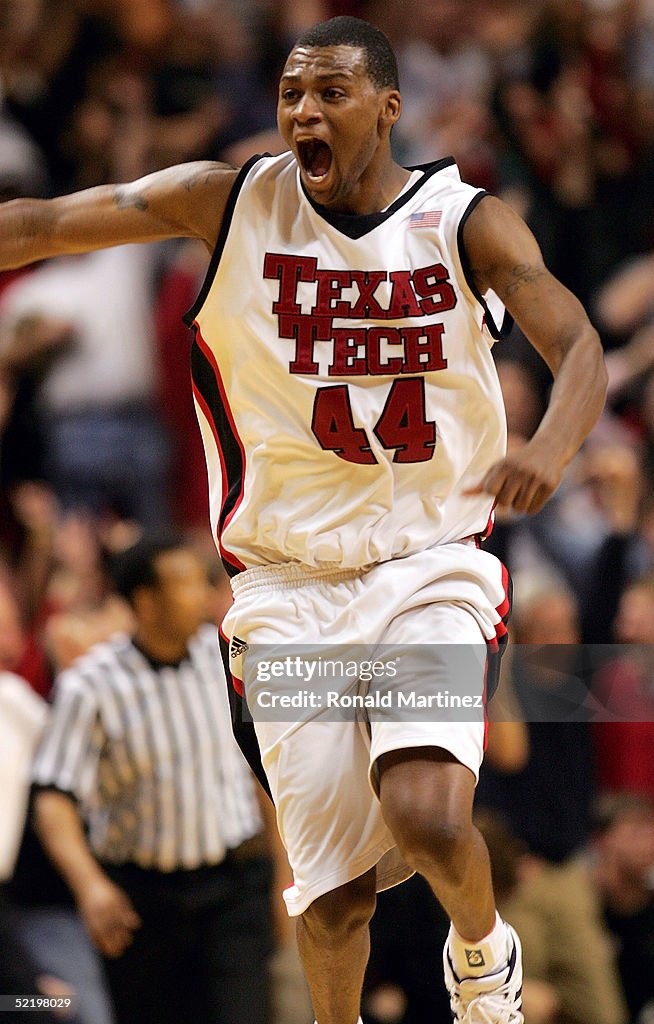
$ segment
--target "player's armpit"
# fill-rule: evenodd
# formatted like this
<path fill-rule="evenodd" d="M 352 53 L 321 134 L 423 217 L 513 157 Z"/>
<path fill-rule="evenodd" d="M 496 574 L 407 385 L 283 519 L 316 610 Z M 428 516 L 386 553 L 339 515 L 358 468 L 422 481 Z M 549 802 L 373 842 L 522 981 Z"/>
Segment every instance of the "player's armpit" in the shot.
<path fill-rule="evenodd" d="M 227 165 L 210 162 L 197 162 L 169 168 L 149 175 L 129 184 L 101 186 L 51 200 L 18 199 L 0 206 L 0 270 L 22 266 L 34 261 L 58 255 L 81 253 L 121 244 L 157 241 L 175 237 L 201 238 L 210 249 L 215 245 L 229 194 L 238 172 Z"/>

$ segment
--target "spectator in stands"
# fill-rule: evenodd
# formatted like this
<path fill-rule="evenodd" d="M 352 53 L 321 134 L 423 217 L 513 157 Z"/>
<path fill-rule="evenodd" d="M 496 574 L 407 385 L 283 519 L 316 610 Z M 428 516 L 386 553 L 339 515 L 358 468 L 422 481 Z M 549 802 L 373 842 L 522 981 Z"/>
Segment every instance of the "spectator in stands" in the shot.
<path fill-rule="evenodd" d="M 618 792 L 605 794 L 598 802 L 595 835 L 591 850 L 590 873 L 600 895 L 607 925 L 617 944 L 618 964 L 632 1021 L 646 1024 L 654 1010 L 654 997 L 652 981 L 654 977 L 654 803 L 647 797 Z"/>
<path fill-rule="evenodd" d="M 48 688 L 49 676 L 43 653 L 36 642 L 25 627 L 12 578 L 8 568 L 2 565 L 0 560 L 0 671 L 13 672 L 26 680 L 38 694 L 46 696 Z"/>
<path fill-rule="evenodd" d="M 398 49 L 398 63 L 405 107 L 401 124 L 397 129 L 396 146 L 406 164 L 418 164 L 433 159 L 433 154 L 455 151 L 466 180 L 489 187 L 494 183 L 494 155 L 489 143 L 490 121 L 488 107 L 492 71 L 490 59 L 473 34 L 472 3 L 461 4 L 455 0 L 442 0 L 438 4 L 425 0 L 413 0 L 406 23 L 406 38 Z"/>
<path fill-rule="evenodd" d="M 622 650 L 616 646 L 616 657 L 602 668 L 594 681 L 594 692 L 607 713 L 602 721 L 596 722 L 593 729 L 597 778 L 602 789 L 608 791 L 626 790 L 649 795 L 654 800 L 654 760 L 652 756 L 654 741 L 654 662 L 652 655 L 654 640 L 654 578 L 650 575 L 633 582 L 625 590 L 620 599 L 614 628 L 616 643 L 630 646 Z"/>
<path fill-rule="evenodd" d="M 65 1018 L 75 1024 L 114 1024 L 99 962 L 71 907 L 65 903 L 59 907 L 56 880 L 54 887 L 47 867 L 44 877 L 39 860 L 30 859 L 28 879 L 23 877 L 27 867 L 25 841 L 21 842 L 26 817 L 33 751 L 47 723 L 47 705 L 19 676 L 0 671 L 0 887 L 3 883 L 7 900 L 0 904 L 0 931 L 9 933 L 6 942 L 2 940 L 3 965 L 14 972 L 12 976 L 16 985 L 26 985 L 31 977 L 30 987 L 8 987 L 10 979 L 6 974 L 0 988 L 1 993 L 32 994 L 46 990 L 61 994 L 75 995 L 74 1005 Z M 16 889 L 16 869 L 21 876 L 31 905 L 26 906 L 23 894 Z M 48 979 L 64 979 L 54 986 Z M 45 983 L 34 980 L 43 976 Z"/>
<path fill-rule="evenodd" d="M 627 1016 L 611 942 L 602 920 L 598 897 L 583 868 L 574 862 L 555 866 L 533 856 L 496 814 L 482 811 L 475 820 L 488 845 L 495 893 L 503 914 L 519 929 L 522 938 L 525 973 L 523 996 L 526 1021 L 532 1024 L 626 1024 Z"/>
<path fill-rule="evenodd" d="M 512 575 L 545 575 L 557 578 L 562 586 L 570 589 L 578 601 L 581 637 L 585 643 L 606 644 L 612 641 L 612 627 L 621 593 L 628 584 L 647 570 L 654 561 L 654 547 L 648 543 L 646 494 L 648 489 L 642 454 L 634 444 L 634 436 L 607 417 L 569 468 L 560 491 L 536 517 L 517 517 L 498 506 L 495 527 L 485 545 L 505 563 Z M 499 355 L 497 366 L 506 406 L 509 447 L 522 445 L 530 438 L 542 401 L 542 393 L 535 373 L 509 356 Z"/>
<path fill-rule="evenodd" d="M 574 596 L 559 583 L 547 577 L 533 577 L 528 582 L 517 578 L 509 659 L 498 695 L 491 706 L 491 714 L 495 714 L 494 702 L 502 697 L 503 688 L 508 685 L 528 733 L 528 755 L 523 768 L 507 772 L 493 767 L 493 756 L 482 768 L 477 794 L 477 805 L 493 808 L 502 814 L 514 832 L 534 854 L 552 862 L 563 862 L 585 844 L 590 833 L 591 809 L 594 787 L 593 759 L 588 711 L 585 705 L 587 687 L 577 669 L 580 638 L 578 608 Z M 489 728 L 489 746 L 495 742 L 492 722 Z"/>
<path fill-rule="evenodd" d="M 97 514 L 112 511 L 153 527 L 166 525 L 165 441 L 152 405 L 155 381 L 150 303 L 151 251 L 131 246 L 66 259 L 60 264 L 45 265 L 11 286 L 3 295 L 1 319 L 5 350 L 11 352 L 25 332 L 40 332 L 49 339 L 58 323 L 66 341 L 42 379 L 38 400 L 46 448 L 44 471 L 64 509 L 87 508 Z"/>
<path fill-rule="evenodd" d="M 131 628 L 131 616 L 125 603 L 109 592 L 104 563 L 104 544 L 110 544 L 113 537 L 133 534 L 133 524 L 117 523 L 101 537 L 98 525 L 86 515 L 72 514 L 62 517 L 49 489 L 35 482 L 26 482 L 11 493 L 14 516 L 22 528 L 22 542 L 18 543 L 11 563 L 0 560 L 0 667 L 13 671 L 26 678 L 35 691 L 45 698 L 49 695 L 52 683 L 52 667 L 63 669 L 93 644 L 107 638 L 114 632 Z"/>

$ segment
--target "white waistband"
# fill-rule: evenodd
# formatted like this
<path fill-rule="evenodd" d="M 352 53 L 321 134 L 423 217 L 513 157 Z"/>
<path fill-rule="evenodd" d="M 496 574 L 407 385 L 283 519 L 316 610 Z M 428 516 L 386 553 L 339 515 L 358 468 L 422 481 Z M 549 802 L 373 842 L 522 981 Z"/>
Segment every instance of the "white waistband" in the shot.
<path fill-rule="evenodd" d="M 247 569 L 230 580 L 234 597 L 252 589 L 273 589 L 296 588 L 320 582 L 336 583 L 361 577 L 367 573 L 374 565 L 368 565 L 357 568 L 340 569 L 335 566 L 320 568 L 306 566 L 299 563 L 274 563 Z M 477 547 L 476 538 L 472 536 L 460 539 L 451 543 Z"/>
<path fill-rule="evenodd" d="M 370 567 L 345 569 L 327 568 L 322 569 L 306 566 L 296 563 L 271 564 L 249 569 L 232 578 L 230 582 L 234 597 L 252 589 L 273 588 L 296 588 L 320 582 L 336 583 L 360 577 Z"/>

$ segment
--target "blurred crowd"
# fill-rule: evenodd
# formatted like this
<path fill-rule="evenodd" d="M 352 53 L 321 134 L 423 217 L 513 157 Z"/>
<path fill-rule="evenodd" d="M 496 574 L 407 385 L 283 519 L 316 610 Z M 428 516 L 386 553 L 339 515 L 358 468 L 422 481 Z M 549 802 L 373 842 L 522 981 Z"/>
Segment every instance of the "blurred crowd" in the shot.
<path fill-rule="evenodd" d="M 525 218 L 541 244 L 547 265 L 585 304 L 605 346 L 610 383 L 607 410 L 549 505 L 532 520 L 498 511 L 488 546 L 504 560 L 516 583 L 512 646 L 489 732 L 488 760 L 479 787 L 480 823 L 491 849 L 498 897 L 521 929 L 525 946 L 527 1024 L 652 1024 L 654 1017 L 654 679 L 654 398 L 654 2 L 647 0 L 259 0 L 0 0 L 0 201 L 23 195 L 42 197 L 137 177 L 172 163 L 205 158 L 240 163 L 254 153 L 282 149 L 275 127 L 276 81 L 290 44 L 310 24 L 344 12 L 366 17 L 387 31 L 398 55 L 405 112 L 393 138 L 397 158 L 407 166 L 453 154 L 465 180 L 499 194 Z M 154 531 L 177 530 L 202 558 L 213 587 L 206 619 L 218 623 L 230 596 L 209 532 L 204 459 L 194 416 L 188 369 L 190 338 L 180 317 L 194 303 L 209 257 L 196 243 L 182 241 L 67 257 L 0 277 L 0 728 L 21 740 L 6 772 L 9 738 L 1 742 L 2 777 L 29 779 L 29 752 L 39 741 L 55 679 L 95 645 L 135 627 L 131 608 L 115 593 L 107 568 L 113 556 Z M 366 1024 L 420 1024 L 445 1010 L 434 963 L 445 923 L 417 880 L 379 902 L 366 1000 Z M 494 349 L 506 402 L 510 446 L 524 445 L 534 431 L 547 399 L 550 373 L 517 329 Z M 22 913 L 7 892 L 18 853 L 2 851 L 0 929 Z M 302 999 L 275 1014 L 277 1024 L 311 1024 L 311 1013 Z M 70 991 L 80 981 L 53 978 L 36 963 L 33 972 L 44 991 Z M 524 653 L 558 644 L 562 659 L 550 666 Z M 297 981 L 293 957 L 275 975 L 289 990 Z M 25 806 L 8 798 L 2 813 L 25 815 Z"/>

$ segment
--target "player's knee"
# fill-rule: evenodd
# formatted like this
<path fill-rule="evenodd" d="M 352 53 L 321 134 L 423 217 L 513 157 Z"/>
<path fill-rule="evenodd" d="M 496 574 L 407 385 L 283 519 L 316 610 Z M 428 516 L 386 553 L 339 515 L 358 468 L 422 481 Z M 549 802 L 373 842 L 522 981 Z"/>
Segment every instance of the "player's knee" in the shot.
<path fill-rule="evenodd" d="M 368 924 L 374 912 L 376 902 L 375 885 L 374 870 L 316 899 L 302 916 L 303 926 L 318 942 L 340 942 L 344 938 Z"/>
<path fill-rule="evenodd" d="M 439 810 L 432 807 L 409 807 L 398 816 L 393 831 L 394 837 L 406 862 L 415 870 L 428 876 L 435 872 L 447 874 L 454 881 L 463 870 L 472 838 L 472 824 L 467 815 L 456 810 Z"/>

